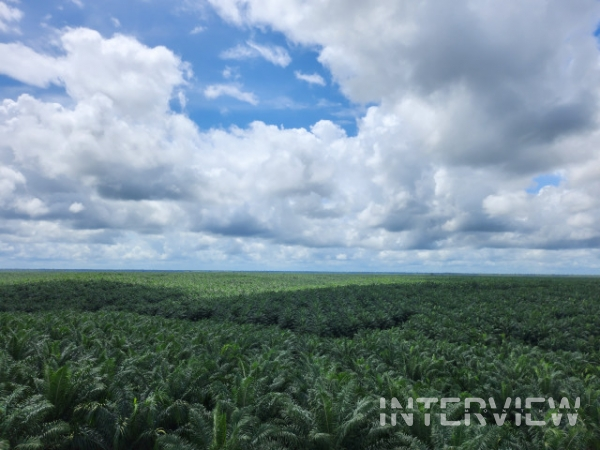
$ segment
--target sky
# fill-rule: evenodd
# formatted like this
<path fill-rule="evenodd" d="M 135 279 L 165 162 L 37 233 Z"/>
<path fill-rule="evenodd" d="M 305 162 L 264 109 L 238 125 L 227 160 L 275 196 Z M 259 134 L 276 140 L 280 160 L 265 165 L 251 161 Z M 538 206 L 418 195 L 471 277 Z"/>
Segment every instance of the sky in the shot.
<path fill-rule="evenodd" d="M 0 0 L 0 269 L 293 270 L 312 271 L 600 274 L 600 60 L 599 45 L 600 3 L 596 0 L 452 0 L 129 0 Z"/>

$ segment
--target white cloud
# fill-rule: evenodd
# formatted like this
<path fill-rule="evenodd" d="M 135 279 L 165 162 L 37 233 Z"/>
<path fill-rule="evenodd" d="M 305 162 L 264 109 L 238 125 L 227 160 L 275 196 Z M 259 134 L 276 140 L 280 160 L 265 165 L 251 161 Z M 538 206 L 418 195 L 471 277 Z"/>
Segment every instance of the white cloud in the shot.
<path fill-rule="evenodd" d="M 17 199 L 15 202 L 15 208 L 17 211 L 25 213 L 33 217 L 39 216 L 47 213 L 49 210 L 42 200 L 38 198 L 30 198 L 26 199 Z"/>
<path fill-rule="evenodd" d="M 568 5 L 558 2 L 483 2 L 476 5 L 462 0 L 446 6 L 430 0 L 416 4 L 401 2 L 355 2 L 352 6 L 332 1 L 225 0 L 213 6 L 224 19 L 241 26 L 269 27 L 285 34 L 290 41 L 320 49 L 319 61 L 325 65 L 348 98 L 360 102 L 379 102 L 361 119 L 357 140 L 369 150 L 366 163 L 373 173 L 369 204 L 360 215 L 365 224 L 393 234 L 402 246 L 510 245 L 542 247 L 592 245 L 591 236 L 600 237 L 600 229 L 572 232 L 568 228 L 590 223 L 589 214 L 597 215 L 598 204 L 588 205 L 587 215 L 569 221 L 569 203 L 592 197 L 599 189 L 591 177 L 575 177 L 594 165 L 598 128 L 598 49 L 593 33 L 600 18 L 600 5 L 590 0 L 580 0 Z M 568 181 L 557 188 L 544 188 L 537 198 L 524 192 L 535 176 L 560 170 Z"/>
<path fill-rule="evenodd" d="M 21 20 L 23 16 L 23 12 L 17 8 L 9 6 L 6 2 L 0 1 L 0 31 L 5 33 L 14 32 L 19 33 L 19 29 L 16 24 Z"/>
<path fill-rule="evenodd" d="M 12 196 L 18 185 L 25 184 L 25 178 L 23 174 L 9 167 L 0 166 L 0 206 L 2 206 L 12 199 Z"/>
<path fill-rule="evenodd" d="M 310 84 L 314 84 L 322 86 L 325 86 L 325 81 L 322 76 L 316 73 L 312 74 L 305 74 L 299 71 L 295 71 L 294 73 L 296 78 L 300 80 L 304 81 Z"/>
<path fill-rule="evenodd" d="M 214 84 L 206 87 L 204 94 L 207 99 L 215 99 L 221 96 L 228 96 L 253 105 L 257 105 L 259 101 L 254 93 L 242 91 L 240 86 L 236 84 Z"/>
<path fill-rule="evenodd" d="M 239 72 L 239 69 L 234 67 L 234 68 L 228 66 L 222 71 L 223 78 L 228 79 L 239 79 L 241 76 Z"/>
<path fill-rule="evenodd" d="M 87 100 L 100 94 L 113 102 L 124 113 L 137 116 L 166 110 L 173 87 L 184 82 L 182 63 L 175 55 L 164 47 L 147 48 L 135 40 L 125 36 L 117 35 L 110 39 L 104 39 L 95 31 L 83 29 L 68 30 L 63 36 L 62 42 L 67 54 L 61 77 L 69 94 L 76 100 Z M 81 77 L 83 71 L 94 74 L 94 76 Z"/>
<path fill-rule="evenodd" d="M 237 60 L 253 58 L 258 56 L 257 52 L 254 51 L 251 47 L 243 45 L 239 45 L 224 51 L 219 55 L 223 59 L 235 59 Z"/>
<path fill-rule="evenodd" d="M 294 41 L 320 49 L 320 59 L 351 100 L 377 102 L 360 117 L 354 137 L 330 121 L 319 121 L 309 128 L 286 129 L 256 121 L 246 128 L 200 130 L 189 118 L 170 109 L 169 102 L 185 82 L 187 66 L 165 47 L 150 48 L 127 36 L 104 38 L 90 29 L 65 30 L 61 38 L 64 56 L 41 54 L 22 44 L 0 44 L 0 72 L 41 88 L 52 83 L 63 85 L 71 101 L 61 105 L 27 95 L 4 100 L 0 107 L 0 141 L 4 166 L 0 166 L 0 240 L 10 246 L 10 256 L 26 260 L 28 255 L 67 260 L 70 252 L 85 260 L 200 261 L 212 268 L 248 267 L 279 268 L 351 267 L 357 269 L 539 271 L 599 270 L 600 219 L 600 127 L 598 123 L 598 54 L 589 24 L 599 18 L 597 4 L 580 0 L 567 6 L 551 2 L 546 9 L 520 2 L 471 4 L 453 3 L 456 12 L 438 3 L 358 2 L 350 7 L 337 2 L 224 1 L 216 8 L 225 17 L 243 26 L 270 26 Z M 206 98 L 229 96 L 255 105 L 259 99 L 240 85 L 224 83 L 205 87 Z M 526 192 L 535 176 L 559 171 L 563 179 L 559 186 L 547 186 L 534 195 Z M 248 44 L 238 51 L 267 58 Z"/>
<path fill-rule="evenodd" d="M 110 19 L 113 24 L 115 28 L 119 28 L 121 27 L 121 23 L 120 23 L 119 19 L 115 18 L 116 17 L 111 17 L 111 19 Z"/>
<path fill-rule="evenodd" d="M 206 30 L 206 27 L 200 26 L 195 26 L 190 32 L 190 34 L 194 35 L 199 34 Z"/>
<path fill-rule="evenodd" d="M 138 116 L 165 111 L 168 107 L 168 103 L 173 87 L 184 82 L 182 71 L 185 67 L 175 55 L 164 47 L 148 48 L 128 36 L 117 35 L 110 39 L 103 39 L 97 31 L 80 28 L 67 30 L 61 37 L 62 46 L 66 52 L 66 56 L 54 57 L 38 53 L 22 44 L 0 44 L 0 72 L 28 84 L 44 87 L 51 83 L 64 85 L 69 95 L 78 101 L 110 102 L 123 114 Z"/>
<path fill-rule="evenodd" d="M 283 47 L 277 46 L 268 46 L 260 45 L 251 41 L 247 41 L 247 45 L 258 53 L 261 57 L 270 62 L 281 67 L 285 67 L 290 64 L 291 58 L 288 53 Z"/>
<path fill-rule="evenodd" d="M 282 47 L 276 46 L 261 45 L 249 40 L 245 45 L 239 45 L 221 53 L 221 58 L 226 59 L 233 59 L 237 60 L 255 58 L 260 57 L 275 65 L 282 67 L 285 67 L 290 64 L 291 58 L 288 52 Z"/>
<path fill-rule="evenodd" d="M 46 87 L 52 83 L 59 84 L 60 80 L 59 76 L 62 64 L 61 60 L 50 56 L 38 54 L 30 48 L 18 43 L 0 43 L 0 73 L 18 80 L 25 83 L 40 87 Z"/>
<path fill-rule="evenodd" d="M 180 104 L 182 110 L 185 110 L 187 103 L 187 98 L 184 92 L 183 91 L 179 91 L 177 94 L 177 97 Z"/>
<path fill-rule="evenodd" d="M 69 207 L 69 211 L 72 213 L 76 214 L 84 210 L 85 210 L 85 208 L 83 204 L 78 202 L 73 202 Z"/>

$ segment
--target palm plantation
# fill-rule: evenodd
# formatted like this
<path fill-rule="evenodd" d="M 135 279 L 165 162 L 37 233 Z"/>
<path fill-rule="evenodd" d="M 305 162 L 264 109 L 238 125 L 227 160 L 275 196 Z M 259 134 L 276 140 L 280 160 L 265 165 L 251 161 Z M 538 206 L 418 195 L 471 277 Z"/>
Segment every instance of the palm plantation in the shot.
<path fill-rule="evenodd" d="M 0 448 L 28 449 L 403 449 L 600 449 L 600 323 L 599 306 L 600 279 L 421 277 L 394 277 L 292 275 L 204 274 L 56 274 L 4 274 L 0 289 Z M 439 421 L 440 408 L 433 407 L 431 425 L 425 425 L 425 409 L 416 407 L 412 427 L 400 419 L 396 425 L 380 425 L 381 408 L 379 398 L 396 398 L 405 406 L 409 398 L 428 397 L 492 397 L 502 404 L 508 397 L 581 398 L 576 425 L 517 426 L 513 409 L 503 425 L 443 427 Z M 451 420 L 463 420 L 464 402 L 447 411 Z M 492 425 L 492 411 L 480 411 Z"/>

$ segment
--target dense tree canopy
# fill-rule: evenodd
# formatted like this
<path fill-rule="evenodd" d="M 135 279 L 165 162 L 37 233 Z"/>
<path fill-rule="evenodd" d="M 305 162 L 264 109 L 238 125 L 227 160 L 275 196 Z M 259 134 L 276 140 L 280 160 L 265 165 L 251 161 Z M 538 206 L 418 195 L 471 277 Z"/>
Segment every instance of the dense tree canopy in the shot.
<path fill-rule="evenodd" d="M 0 284 L 0 448 L 179 449 L 396 449 L 476 449 L 600 449 L 600 280 L 591 278 L 396 277 L 271 274 L 50 274 L 2 274 Z M 493 410 L 479 410 L 489 425 L 464 425 L 464 399 L 470 397 L 493 398 L 501 405 L 509 398 L 581 399 L 576 425 L 552 425 L 548 407 L 539 413 L 549 425 L 540 427 L 517 426 L 517 410 L 509 409 L 504 426 L 494 426 Z M 415 406 L 412 427 L 399 419 L 397 425 L 380 425 L 380 413 L 397 412 L 380 408 L 380 398 L 397 398 L 402 405 L 419 397 L 458 397 L 462 401 L 444 412 L 453 420 L 463 420 L 459 427 L 441 427 L 439 403 L 431 411 Z M 427 427 L 424 415 L 430 411 L 434 418 Z"/>

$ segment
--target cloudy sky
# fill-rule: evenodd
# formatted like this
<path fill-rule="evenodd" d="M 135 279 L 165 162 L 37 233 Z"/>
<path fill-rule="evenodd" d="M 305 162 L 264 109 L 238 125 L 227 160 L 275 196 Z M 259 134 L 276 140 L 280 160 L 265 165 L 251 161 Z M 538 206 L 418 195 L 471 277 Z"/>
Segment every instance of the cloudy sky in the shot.
<path fill-rule="evenodd" d="M 595 0 L 403 0 L 63 0 L 0 0 L 0 268 L 210 269 L 600 274 L 600 60 L 598 31 L 600 3 Z"/>

